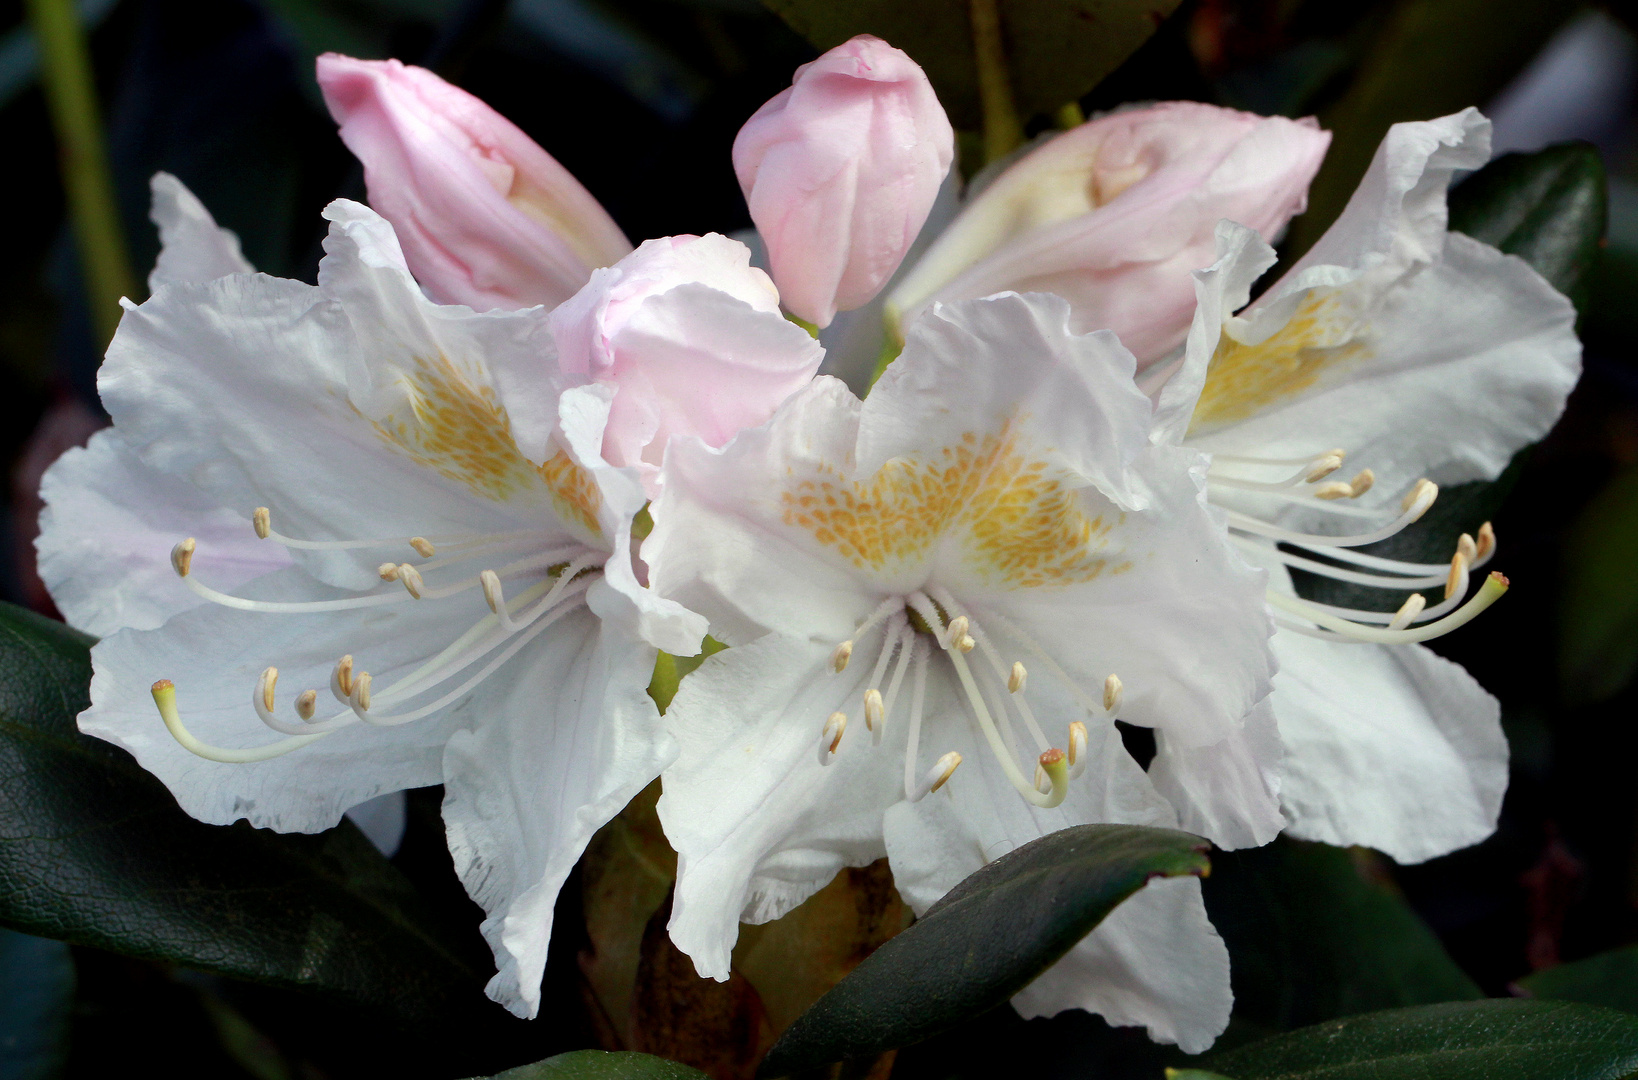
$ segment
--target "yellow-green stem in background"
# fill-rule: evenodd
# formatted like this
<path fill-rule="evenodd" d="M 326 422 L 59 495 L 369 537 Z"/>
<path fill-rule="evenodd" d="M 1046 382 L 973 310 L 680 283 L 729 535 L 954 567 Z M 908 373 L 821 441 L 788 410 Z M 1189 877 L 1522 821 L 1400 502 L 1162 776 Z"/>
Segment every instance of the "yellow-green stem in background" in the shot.
<path fill-rule="evenodd" d="M 1069 130 L 1079 126 L 1085 122 L 1086 116 L 1078 101 L 1071 101 L 1057 108 L 1054 114 L 1055 125 L 1062 130 Z"/>
<path fill-rule="evenodd" d="M 997 0 L 970 0 L 970 16 L 983 124 L 984 155 L 986 163 L 1004 157 L 1023 143 L 1023 133 L 1014 98 Z"/>
<path fill-rule="evenodd" d="M 59 147 L 60 164 L 70 216 L 81 260 L 91 316 L 101 345 L 110 341 L 120 318 L 119 297 L 136 295 L 136 285 L 119 219 L 89 60 L 86 37 L 73 0 L 28 0 L 29 15 L 40 50 L 42 75 Z"/>

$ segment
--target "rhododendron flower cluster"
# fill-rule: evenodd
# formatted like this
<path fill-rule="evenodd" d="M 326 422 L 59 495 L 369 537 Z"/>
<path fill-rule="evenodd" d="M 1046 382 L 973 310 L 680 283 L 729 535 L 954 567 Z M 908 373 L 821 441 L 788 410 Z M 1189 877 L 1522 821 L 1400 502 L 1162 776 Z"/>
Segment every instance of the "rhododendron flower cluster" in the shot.
<path fill-rule="evenodd" d="M 449 846 L 497 961 L 489 993 L 519 1015 L 535 1015 L 557 894 L 594 832 L 658 777 L 660 819 L 679 860 L 669 934 L 705 977 L 727 979 L 739 923 L 778 919 L 847 868 L 887 858 L 899 891 L 918 914 L 988 861 L 1061 827 L 1094 822 L 1184 827 L 1230 849 L 1291 833 L 1425 860 L 1492 831 L 1507 773 L 1495 702 L 1463 671 L 1416 644 L 1462 625 L 1506 591 L 1499 574 L 1472 585 L 1498 546 L 1488 526 L 1435 566 L 1356 552 L 1419 519 L 1444 483 L 1491 477 L 1556 419 L 1580 365 L 1571 306 L 1524 263 L 1444 228 L 1448 180 L 1488 158 L 1488 122 L 1474 112 L 1393 128 L 1345 215 L 1284 279 L 1247 304 L 1328 145 L 1318 125 L 1175 102 L 1116 112 L 1049 139 L 998 171 L 884 299 L 901 354 L 864 400 L 818 371 L 824 352 L 807 328 L 876 299 L 905 259 L 953 162 L 953 133 L 921 69 L 886 42 L 861 36 L 818 58 L 744 125 L 732 158 L 771 267 L 723 235 L 655 237 L 635 247 L 566 169 L 479 101 L 415 67 L 324 56 L 318 76 L 343 137 L 364 164 L 371 206 L 337 200 L 316 286 L 256 274 L 200 204 L 170 176 L 153 181 L 163 248 L 148 302 L 129 305 L 98 382 L 114 426 L 49 472 L 40 568 L 68 621 L 101 637 L 83 730 L 126 747 L 199 819 L 316 832 L 379 793 L 442 782 Z M 1232 999 L 1227 956 L 1192 878 L 1153 881 L 1014 998 L 1026 1016 L 1082 1007 L 1197 1052 L 1225 1029 Z M 1299 598 L 1292 568 L 1432 600 L 1355 611 Z M 729 647 L 688 676 L 663 716 L 646 692 L 659 652 L 696 655 L 708 633 Z M 1144 768 L 1126 751 L 1116 721 L 1153 730 L 1157 753 Z"/>

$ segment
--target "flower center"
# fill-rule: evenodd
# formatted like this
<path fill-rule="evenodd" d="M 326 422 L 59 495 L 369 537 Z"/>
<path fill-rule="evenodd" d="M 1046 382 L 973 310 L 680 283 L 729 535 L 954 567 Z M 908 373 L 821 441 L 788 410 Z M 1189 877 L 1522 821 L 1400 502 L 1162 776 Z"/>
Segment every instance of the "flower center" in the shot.
<path fill-rule="evenodd" d="M 992 636 L 945 588 L 931 587 L 884 600 L 832 654 L 832 669 L 839 673 L 850 664 L 856 641 L 882 626 L 882 643 L 863 695 L 863 715 L 874 745 L 880 744 L 908 672 L 911 684 L 904 769 L 904 797 L 913 803 L 944 786 L 963 759 L 957 751 L 946 752 L 925 771 L 917 769 L 925 708 L 927 670 L 936 650 L 944 652 L 965 697 L 969 715 L 1009 780 L 1027 802 L 1047 809 L 1059 805 L 1067 794 L 1069 782 L 1084 773 L 1088 730 L 1082 719 L 1069 723 L 1067 749 L 1053 747 L 1037 720 L 1026 696 L 1027 670 L 1021 659 L 1008 664 Z M 1035 641 L 1004 616 L 992 615 L 986 620 L 997 635 L 1021 645 L 1048 674 L 1063 684 L 1097 722 L 1112 722 L 1121 705 L 1122 683 L 1114 674 L 1106 678 L 1101 702 L 1095 701 Z M 834 760 L 849 720 L 840 710 L 828 716 L 821 731 L 819 762 L 827 766 Z M 1027 779 L 1017 754 L 1020 740 L 1013 723 L 1015 715 L 1038 749 L 1033 779 Z M 969 660 L 975 652 L 983 663 Z"/>
<path fill-rule="evenodd" d="M 1495 530 L 1486 521 L 1475 538 L 1463 533 L 1449 565 L 1407 562 L 1352 550 L 1389 538 L 1420 519 L 1434 503 L 1439 487 L 1426 479 L 1418 480 L 1402 498 L 1399 515 L 1382 524 L 1379 514 L 1347 503 L 1373 488 L 1374 474 L 1367 468 L 1345 483 L 1325 479 L 1342 466 L 1346 451 L 1333 449 L 1305 458 L 1277 459 L 1215 453 L 1208 475 L 1211 492 L 1250 491 L 1280 501 L 1298 503 L 1337 520 L 1379 520 L 1374 528 L 1348 535 L 1316 534 L 1289 529 L 1238 510 L 1227 510 L 1231 542 L 1258 562 L 1272 561 L 1332 579 L 1387 590 L 1405 590 L 1444 586 L 1444 599 L 1430 607 L 1421 592 L 1412 592 L 1396 610 L 1361 610 L 1308 601 L 1270 587 L 1267 594 L 1278 626 L 1297 633 L 1334 641 L 1391 644 L 1420 642 L 1449 633 L 1473 619 L 1504 594 L 1509 584 L 1503 574 L 1492 572 L 1472 599 L 1466 599 L 1473 571 L 1489 562 L 1496 550 Z M 1286 475 L 1260 480 L 1249 474 L 1269 475 L 1274 469 Z"/>
<path fill-rule="evenodd" d="M 369 671 L 356 671 L 352 655 L 342 656 L 330 674 L 329 687 L 342 709 L 326 717 L 317 718 L 318 690 L 309 689 L 296 696 L 293 719 L 281 719 L 274 710 L 278 668 L 269 666 L 260 674 L 251 696 L 252 709 L 266 726 L 289 737 L 261 746 L 239 749 L 214 746 L 197 740 L 181 721 L 170 680 L 155 682 L 152 692 L 168 730 L 187 750 L 210 760 L 242 764 L 278 757 L 351 725 L 397 726 L 430 716 L 469 693 L 548 627 L 585 604 L 585 595 L 608 555 L 577 544 L 544 546 L 537 531 L 422 537 L 321 541 L 295 539 L 273 532 L 268 508 L 258 508 L 252 521 L 258 536 L 296 550 L 351 550 L 408 546 L 425 562 L 382 562 L 377 572 L 383 581 L 403 585 L 350 597 L 302 602 L 262 601 L 226 594 L 200 582 L 191 572 L 197 541 L 188 537 L 172 551 L 172 566 L 190 589 L 208 601 L 239 610 L 270 614 L 315 614 L 444 599 L 480 588 L 492 613 L 476 621 L 435 656 L 388 685 L 377 688 Z M 529 582 L 508 600 L 503 581 L 518 578 Z M 473 574 L 474 565 L 492 564 Z"/>

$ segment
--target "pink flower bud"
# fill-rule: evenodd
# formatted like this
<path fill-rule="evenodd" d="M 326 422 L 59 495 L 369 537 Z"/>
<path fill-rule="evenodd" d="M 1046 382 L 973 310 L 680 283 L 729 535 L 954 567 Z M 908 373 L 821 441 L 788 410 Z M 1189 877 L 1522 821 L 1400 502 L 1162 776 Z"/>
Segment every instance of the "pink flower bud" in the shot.
<path fill-rule="evenodd" d="M 551 313 L 549 320 L 563 372 L 617 386 L 604 436 L 603 457 L 613 465 L 637 467 L 652 497 L 667 441 L 673 436 L 696 436 L 715 448 L 726 444 L 739 430 L 766 422 L 781 402 L 812 379 L 824 352 L 812 336 L 780 314 L 778 293 L 768 275 L 750 265 L 747 246 L 717 234 L 651 239 L 612 267 L 595 271 L 586 287 Z"/>
<path fill-rule="evenodd" d="M 1162 357 L 1186 337 L 1195 304 L 1192 272 L 1215 261 L 1215 225 L 1226 217 L 1254 229 L 1270 241 L 1305 204 L 1308 184 L 1318 168 L 1331 137 L 1312 121 L 1259 116 L 1198 103 L 1172 102 L 1103 116 L 1047 141 L 1015 161 L 974 197 L 887 299 L 905 329 L 932 302 L 984 297 L 1004 290 L 1054 292 L 1070 300 L 1075 333 L 1112 328 L 1143 365 Z"/>
<path fill-rule="evenodd" d="M 393 224 L 411 272 L 435 300 L 484 310 L 559 304 L 584 285 L 593 268 L 612 264 L 632 250 L 621 230 L 574 177 L 518 128 L 476 98 L 423 69 L 392 61 L 363 61 L 331 53 L 318 57 L 317 79 L 345 144 L 363 162 L 370 205 Z"/>
<path fill-rule="evenodd" d="M 742 128 L 733 147 L 733 163 L 753 219 L 767 248 L 773 276 L 787 310 L 823 328 L 837 312 L 866 304 L 894 272 L 924 223 L 953 158 L 953 130 L 922 69 L 903 52 L 874 37 L 861 34 L 797 70 L 792 86 L 766 103 Z"/>

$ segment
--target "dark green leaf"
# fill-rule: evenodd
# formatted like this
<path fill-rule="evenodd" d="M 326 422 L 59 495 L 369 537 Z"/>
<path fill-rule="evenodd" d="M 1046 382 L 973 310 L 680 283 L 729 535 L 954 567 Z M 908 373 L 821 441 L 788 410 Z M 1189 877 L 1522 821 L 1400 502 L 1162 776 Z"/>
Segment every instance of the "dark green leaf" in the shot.
<path fill-rule="evenodd" d="M 1562 0 L 1398 0 L 1390 6 L 1354 74 L 1333 106 L 1321 112 L 1321 123 L 1335 134 L 1325 161 L 1310 190 L 1307 212 L 1293 220 L 1287 254 L 1300 257 L 1335 219 L 1367 169 L 1380 141 L 1394 122 L 1431 119 L 1487 102 L 1534 56 L 1551 33 L 1578 9 Z"/>
<path fill-rule="evenodd" d="M 799 1018 L 767 1055 L 761 1074 L 777 1076 L 847 1057 L 865 1057 L 924 1039 L 1002 1004 L 1086 935 L 1117 905 L 1154 877 L 1206 873 L 1205 841 L 1184 832 L 1130 826 L 1088 825 L 1063 830 L 1032 842 L 1000 858 L 961 882 L 912 926 L 884 944 Z"/>
<path fill-rule="evenodd" d="M 1631 946 L 1541 971 L 1517 981 L 1519 989 L 1534 998 L 1577 1002 L 1603 1006 L 1638 1014 L 1638 946 Z"/>
<path fill-rule="evenodd" d="M 0 605 L 0 825 L 0 922 L 29 933 L 274 985 L 310 988 L 407 1024 L 470 1020 L 482 1002 L 481 980 L 422 913 L 412 888 L 350 823 L 318 836 L 283 835 L 241 824 L 220 828 L 195 821 L 180 810 L 166 788 L 117 747 L 77 732 L 74 717 L 88 704 L 89 639 L 62 625 L 10 605 Z"/>
<path fill-rule="evenodd" d="M 1565 699 L 1576 705 L 1607 699 L 1622 689 L 1638 670 L 1638 576 L 1630 572 L 1638 553 L 1638 467 L 1618 475 L 1586 505 L 1571 527 L 1565 541 L 1559 627 L 1561 685 Z"/>
<path fill-rule="evenodd" d="M 1384 1008 L 1483 997 L 1479 988 L 1449 957 L 1435 935 L 1392 890 L 1366 876 L 1369 870 L 1343 849 L 1281 837 L 1265 847 L 1214 855 L 1212 875 L 1203 883 L 1208 913 L 1230 949 L 1236 1016 L 1271 1030 L 1286 1030 L 1330 1019 Z"/>
<path fill-rule="evenodd" d="M 561 1054 L 533 1064 L 517 1067 L 493 1076 L 488 1080 L 705 1080 L 706 1075 L 688 1066 L 662 1058 L 634 1052 L 612 1052 L 585 1050 Z"/>
<path fill-rule="evenodd" d="M 998 0 L 1017 107 L 1024 118 L 1051 111 L 1084 95 L 1139 47 L 1177 6 L 1180 0 Z M 904 50 L 925 69 L 955 127 L 971 130 L 979 127 L 980 112 L 968 0 L 764 0 L 765 4 L 821 50 L 831 48 L 860 33 L 871 33 Z"/>
<path fill-rule="evenodd" d="M 0 1076 L 12 1080 L 45 1080 L 57 1076 L 67 1058 L 70 1017 L 77 977 L 69 947 L 61 942 L 0 929 Z"/>
<path fill-rule="evenodd" d="M 1450 228 L 1524 259 L 1553 286 L 1584 308 L 1587 276 L 1598 255 L 1607 224 L 1606 176 L 1598 149 L 1587 143 L 1564 143 L 1533 153 L 1509 153 L 1496 159 L 1455 188 L 1449 198 Z"/>
<path fill-rule="evenodd" d="M 1206 1066 L 1241 1080 L 1623 1080 L 1638 1073 L 1638 1017 L 1586 1005 L 1510 1000 L 1490 1000 L 1440 1004 L 1384 1011 L 1328 1022 L 1274 1037 L 1207 1059 Z"/>

